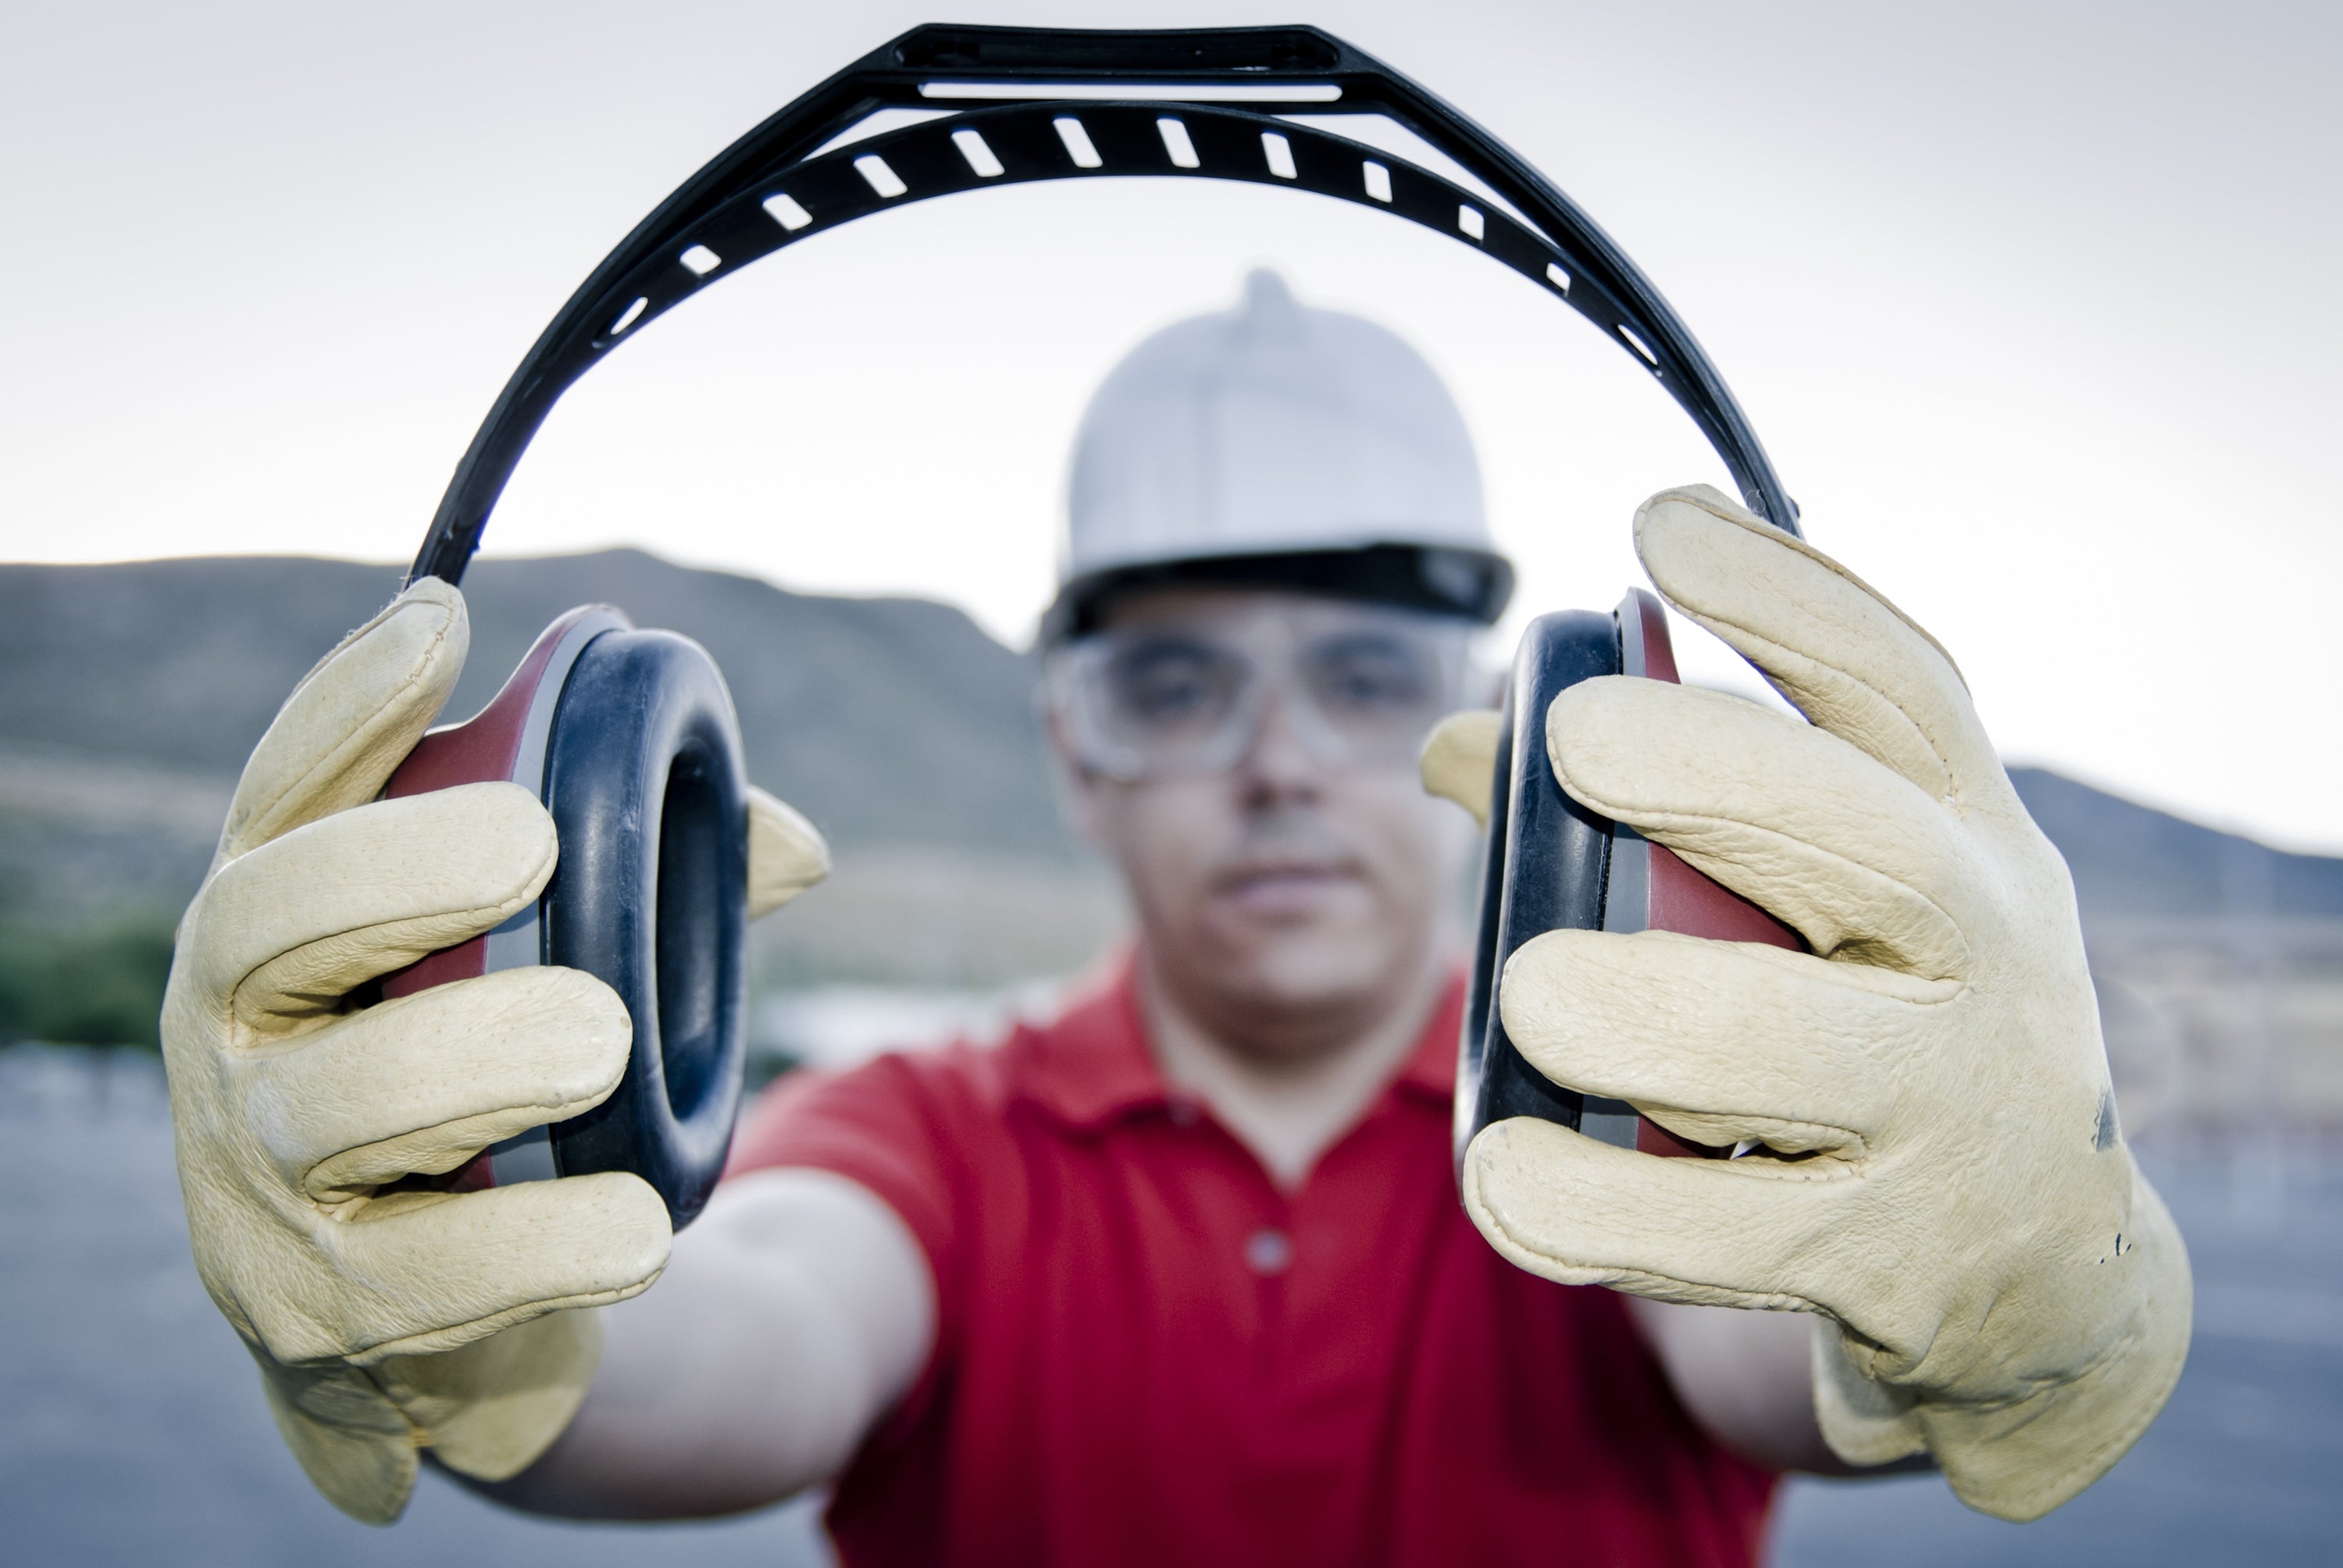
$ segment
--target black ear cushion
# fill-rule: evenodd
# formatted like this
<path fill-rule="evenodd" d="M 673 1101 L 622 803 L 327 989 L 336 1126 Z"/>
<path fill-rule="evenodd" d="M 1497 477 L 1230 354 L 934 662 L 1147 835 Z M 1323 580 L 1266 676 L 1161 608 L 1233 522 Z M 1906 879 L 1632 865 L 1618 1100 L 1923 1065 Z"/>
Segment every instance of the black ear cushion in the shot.
<path fill-rule="evenodd" d="M 581 653 L 559 699 L 548 742 L 545 795 L 559 837 L 559 862 L 543 900 L 546 961 L 591 972 L 618 991 L 634 1021 L 634 1047 L 626 1077 L 603 1105 L 550 1129 L 556 1165 L 562 1175 L 627 1170 L 659 1191 L 678 1230 L 698 1214 L 723 1169 L 740 1095 L 745 1038 L 747 839 L 746 789 L 736 715 L 717 666 L 697 643 L 668 631 L 606 632 Z"/>
<path fill-rule="evenodd" d="M 1581 1120 L 1582 1095 L 1550 1081 L 1522 1057 L 1506 1034 L 1497 1006 L 1497 984 L 1503 964 L 1523 943 L 1549 930 L 1601 928 L 1611 826 L 1563 792 L 1550 765 L 1545 741 L 1545 711 L 1563 690 L 1583 680 L 1620 672 L 1617 625 L 1609 614 L 1572 610 L 1539 617 L 1524 631 L 1508 688 L 1498 764 L 1503 781 L 1495 793 L 1485 846 L 1480 922 L 1461 1043 L 1454 1154 L 1460 1164 L 1466 1146 L 1483 1126 L 1515 1116 L 1532 1116 L 1576 1129 Z"/>

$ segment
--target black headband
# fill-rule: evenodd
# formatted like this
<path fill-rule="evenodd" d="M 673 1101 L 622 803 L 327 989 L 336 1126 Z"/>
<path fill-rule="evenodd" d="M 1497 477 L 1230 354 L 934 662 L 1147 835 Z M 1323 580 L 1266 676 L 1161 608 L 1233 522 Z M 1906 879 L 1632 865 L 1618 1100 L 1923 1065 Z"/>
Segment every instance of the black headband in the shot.
<path fill-rule="evenodd" d="M 1082 31 L 929 25 L 907 33 L 804 95 L 712 159 L 639 224 L 573 294 L 510 378 L 458 466 L 409 576 L 459 581 L 505 484 L 556 400 L 609 350 L 683 299 L 769 253 L 888 206 L 992 186 L 1099 176 L 1198 177 L 1291 186 L 1391 212 L 1490 254 L 1580 313 L 1661 382 L 1705 435 L 1753 510 L 1795 535 L 1796 510 L 1724 381 L 1666 301 L 1613 241 L 1525 160 L 1425 89 L 1329 34 L 1305 27 L 1180 31 Z M 1286 114 L 1388 116 L 1471 173 L 1499 202 L 1372 147 L 1278 117 Z M 879 110 L 894 107 L 949 113 L 816 156 L 815 151 Z"/>

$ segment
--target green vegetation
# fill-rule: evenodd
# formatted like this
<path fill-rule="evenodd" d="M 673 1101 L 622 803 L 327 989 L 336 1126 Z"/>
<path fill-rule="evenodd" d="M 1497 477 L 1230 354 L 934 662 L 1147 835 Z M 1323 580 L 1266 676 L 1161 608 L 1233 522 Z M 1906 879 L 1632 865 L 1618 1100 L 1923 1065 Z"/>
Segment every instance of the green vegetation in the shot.
<path fill-rule="evenodd" d="M 166 917 L 141 916 L 72 930 L 45 930 L 15 919 L 0 922 L 0 1040 L 32 1040 L 61 1044 L 158 1046 L 158 1017 L 172 956 L 172 921 Z"/>

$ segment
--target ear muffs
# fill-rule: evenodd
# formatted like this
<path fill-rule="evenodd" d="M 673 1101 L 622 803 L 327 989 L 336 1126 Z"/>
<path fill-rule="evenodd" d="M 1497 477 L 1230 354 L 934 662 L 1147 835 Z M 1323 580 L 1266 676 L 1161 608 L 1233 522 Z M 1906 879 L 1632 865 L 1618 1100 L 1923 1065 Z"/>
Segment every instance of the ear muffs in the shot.
<path fill-rule="evenodd" d="M 745 1042 L 747 804 L 737 719 L 719 672 L 700 646 L 671 632 L 637 629 L 609 607 L 580 607 L 549 626 L 498 696 L 475 719 L 427 734 L 387 789 L 394 797 L 495 779 L 522 783 L 546 802 L 559 836 L 560 863 L 538 903 L 485 936 L 427 958 L 384 980 L 386 997 L 508 968 L 547 963 L 579 969 L 610 984 L 628 1008 L 635 1031 L 628 1069 L 616 1091 L 594 1111 L 500 1143 L 457 1172 L 447 1184 L 460 1190 L 604 1171 L 630 1171 L 658 1190 L 679 1230 L 699 1212 L 722 1170 L 739 1103 Z"/>
<path fill-rule="evenodd" d="M 1797 509 L 1722 377 L 1654 284 L 1574 203 L 1516 153 L 1424 88 L 1333 35 L 1309 27 L 1111 31 L 928 26 L 908 32 L 803 95 L 714 157 L 640 222 L 576 290 L 513 373 L 458 465 L 409 574 L 459 583 L 498 500 L 536 432 L 568 387 L 665 312 L 763 256 L 902 204 L 1031 182 L 1132 176 L 1227 180 L 1303 191 L 1388 213 L 1484 253 L 1594 326 L 1676 401 L 1711 444 L 1752 511 L 1795 537 Z M 1795 936 L 1662 850 L 1569 803 L 1545 767 L 1543 718 L 1556 691 L 1596 673 L 1674 677 L 1657 601 L 1634 595 L 1617 615 L 1553 615 L 1533 625 L 1515 669 L 1459 1089 L 1458 1150 L 1489 1120 L 1530 1113 L 1647 1148 L 1680 1145 L 1615 1102 L 1590 1101 L 1536 1075 L 1506 1040 L 1493 1005 L 1498 967 L 1521 942 L 1546 929 L 1665 930 L 1795 945 Z M 678 912 L 673 923 L 736 945 L 709 957 L 661 944 L 660 886 L 691 907 L 634 829 L 573 824 L 556 802 L 565 859 L 548 902 L 542 944 L 567 917 L 581 933 L 575 960 L 617 985 L 637 1016 L 637 1060 L 625 1087 L 594 1115 L 498 1153 L 495 1170 L 624 1168 L 660 1182 L 679 1223 L 697 1209 L 717 1115 L 697 1063 L 738 1062 L 737 1047 L 658 1048 L 662 1027 L 692 1042 L 716 1039 L 676 996 L 732 995 L 729 1028 L 738 1031 L 738 918 Z M 622 714 L 651 749 L 640 757 L 608 752 L 606 786 L 580 786 L 602 811 L 675 806 L 679 825 L 704 809 L 697 782 L 675 795 L 643 769 L 671 769 L 698 729 Z M 1332 115 L 1385 116 L 1460 166 L 1470 186 L 1305 122 Z M 541 940 L 532 920 L 415 967 L 447 979 Z M 917 111 L 914 123 L 847 137 L 885 109 Z M 518 699 L 508 729 L 536 722 L 534 699 Z M 546 680 L 566 641 L 543 658 L 528 689 Z M 564 776 L 588 777 L 584 742 Z M 428 739 L 407 768 L 429 775 Z"/>
<path fill-rule="evenodd" d="M 742 1085 L 746 972 L 747 805 L 739 733 L 729 696 L 713 661 L 698 644 L 669 631 L 609 631 L 586 648 L 563 690 L 547 759 L 546 799 L 559 834 L 560 861 L 542 900 L 547 961 L 591 972 L 616 989 L 635 1020 L 635 1045 L 627 1075 L 603 1105 L 550 1129 L 555 1164 L 563 1174 L 629 1170 L 658 1188 L 679 1228 L 697 1215 L 724 1167 Z"/>
<path fill-rule="evenodd" d="M 1626 826 L 1598 816 L 1568 796 L 1556 780 L 1545 747 L 1545 714 L 1562 691 L 1589 678 L 1624 674 L 1675 682 L 1677 676 L 1664 610 L 1654 595 L 1633 588 L 1613 614 L 1572 610 L 1539 617 L 1524 631 L 1506 689 L 1484 851 L 1479 926 L 1460 1052 L 1453 1154 L 1460 1164 L 1473 1136 L 1492 1122 L 1523 1115 L 1554 1121 L 1603 1141 L 1655 1154 L 1721 1156 L 1728 1151 L 1684 1142 L 1617 1100 L 1584 1095 L 1549 1081 L 1523 1058 L 1507 1035 L 1495 1001 L 1503 963 L 1527 940 L 1548 930 L 1569 929 L 1630 932 L 1651 930 L 1799 949 L 1797 933 Z"/>

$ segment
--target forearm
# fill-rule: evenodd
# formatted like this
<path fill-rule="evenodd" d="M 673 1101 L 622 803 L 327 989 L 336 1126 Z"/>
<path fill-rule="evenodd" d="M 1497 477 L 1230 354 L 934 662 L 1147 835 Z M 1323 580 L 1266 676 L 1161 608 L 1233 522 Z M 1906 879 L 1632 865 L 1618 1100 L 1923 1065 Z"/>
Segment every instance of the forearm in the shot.
<path fill-rule="evenodd" d="M 669 1271 L 643 1297 L 601 1312 L 606 1341 L 600 1369 L 580 1412 L 541 1460 L 509 1483 L 469 1485 L 519 1508 L 578 1517 L 671 1518 L 732 1513 L 773 1503 L 834 1477 L 926 1362 L 934 1332 L 933 1289 L 920 1251 L 898 1218 L 866 1190 L 819 1171 L 761 1172 L 721 1188 L 697 1226 L 678 1240 Z"/>
<path fill-rule="evenodd" d="M 1812 1361 L 1813 1318 L 1809 1314 L 1674 1304 L 1633 1296 L 1625 1298 L 1637 1326 L 1662 1362 L 1678 1399 L 1710 1436 L 1744 1459 L 1771 1469 L 1832 1476 L 1886 1474 L 1930 1467 L 1925 1458 L 1869 1469 L 1854 1466 L 1836 1457 L 1824 1438 L 1814 1406 Z"/>

